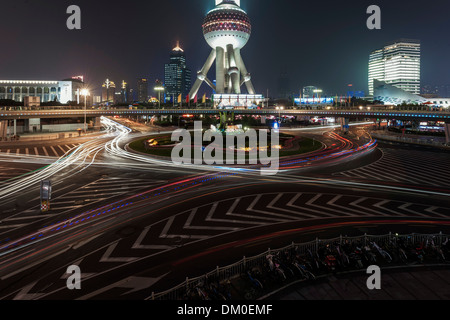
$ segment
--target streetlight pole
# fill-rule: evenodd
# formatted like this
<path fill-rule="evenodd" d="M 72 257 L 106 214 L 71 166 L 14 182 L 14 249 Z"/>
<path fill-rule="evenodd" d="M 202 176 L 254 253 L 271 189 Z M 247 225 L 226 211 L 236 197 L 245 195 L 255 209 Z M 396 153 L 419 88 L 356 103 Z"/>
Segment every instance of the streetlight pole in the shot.
<path fill-rule="evenodd" d="M 84 95 L 84 132 L 86 135 L 86 113 L 87 105 L 86 101 L 87 99 L 87 95 Z"/>
<path fill-rule="evenodd" d="M 161 107 L 161 101 L 160 103 L 161 97 L 161 91 L 164 91 L 164 87 L 160 85 L 158 86 L 157 86 L 154 88 L 157 92 L 158 90 L 158 105 L 160 109 Z"/>
<path fill-rule="evenodd" d="M 87 89 L 83 89 L 82 88 L 81 93 L 84 97 L 84 132 L 86 135 L 87 131 L 86 124 L 86 120 L 87 114 L 86 116 L 87 110 L 87 96 L 89 95 L 89 91 Z"/>

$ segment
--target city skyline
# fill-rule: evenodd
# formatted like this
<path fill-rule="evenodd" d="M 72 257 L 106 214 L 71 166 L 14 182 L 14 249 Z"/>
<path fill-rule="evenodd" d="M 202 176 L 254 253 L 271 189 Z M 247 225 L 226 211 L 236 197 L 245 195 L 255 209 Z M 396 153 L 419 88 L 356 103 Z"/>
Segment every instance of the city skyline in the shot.
<path fill-rule="evenodd" d="M 399 1 L 394 4 L 386 1 L 379 2 L 382 12 L 382 30 L 368 30 L 366 24 L 368 3 L 355 1 L 343 7 L 335 3 L 301 5 L 287 1 L 262 3 L 249 0 L 240 4 L 248 12 L 255 30 L 243 54 L 244 61 L 249 59 L 248 68 L 253 77 L 256 91 L 273 96 L 277 95 L 277 79 L 286 62 L 290 62 L 288 75 L 292 93 L 298 92 L 303 86 L 314 85 L 320 87 L 331 93 L 346 92 L 347 85 L 351 83 L 355 89 L 367 91 L 367 65 L 369 52 L 399 38 L 419 39 L 422 44 L 422 85 L 447 85 L 450 81 L 446 71 L 450 66 L 446 53 L 450 47 L 450 41 L 440 36 L 439 30 L 448 28 L 450 24 L 445 14 L 448 3 L 436 0 L 431 3 L 407 5 L 406 1 Z M 23 1 L 7 4 L 0 25 L 6 28 L 20 15 L 26 17 L 25 22 L 7 34 L 8 48 L 0 53 L 0 59 L 10 62 L 0 68 L 3 78 L 18 79 L 63 79 L 75 74 L 83 74 L 87 83 L 99 89 L 105 78 L 113 79 L 117 82 L 125 80 L 132 84 L 134 78 L 147 77 L 151 83 L 164 77 L 164 64 L 167 60 L 167 53 L 176 41 L 182 41 L 193 75 L 199 70 L 209 50 L 201 32 L 201 22 L 208 10 L 215 6 L 214 0 L 194 0 L 187 4 L 178 0 L 147 4 L 129 3 L 126 8 L 135 15 L 128 18 L 114 19 L 120 12 L 118 2 L 110 1 L 107 8 L 103 0 L 93 4 L 83 0 L 78 3 L 82 11 L 82 30 L 70 31 L 65 27 L 67 3 L 48 0 L 53 4 L 42 9 L 39 5 Z M 31 29 L 55 40 L 44 42 L 38 38 L 19 42 Z M 266 24 L 271 15 L 278 18 L 278 24 Z M 140 19 L 147 9 L 151 9 L 150 19 Z M 138 44 L 143 32 L 147 35 L 145 44 Z M 121 37 L 129 37 L 125 45 L 116 39 Z M 98 15 L 100 6 L 105 12 L 105 17 Z M 34 59 L 27 57 L 32 47 Z M 201 88 L 199 95 L 207 92 L 207 88 Z M 333 34 L 328 33 L 335 23 Z M 108 25 L 108 32 L 104 32 L 104 25 Z M 165 12 L 173 12 L 170 17 Z M 272 61 L 268 66 L 266 60 Z"/>

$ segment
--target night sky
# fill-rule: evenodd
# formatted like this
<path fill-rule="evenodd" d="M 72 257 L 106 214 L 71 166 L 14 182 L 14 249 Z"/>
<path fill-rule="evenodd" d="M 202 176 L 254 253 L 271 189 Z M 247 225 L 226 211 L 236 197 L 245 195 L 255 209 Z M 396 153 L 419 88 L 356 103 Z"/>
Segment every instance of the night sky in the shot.
<path fill-rule="evenodd" d="M 135 88 L 137 77 L 148 77 L 152 83 L 157 79 L 163 79 L 163 71 L 171 50 L 178 39 L 186 53 L 188 66 L 194 73 L 201 68 L 211 49 L 203 38 L 201 26 L 204 17 L 208 10 L 214 7 L 214 0 L 131 0 L 125 1 L 107 0 L 3 0 L 0 12 L 1 47 L 0 54 L 0 78 L 10 80 L 58 80 L 77 75 L 83 75 L 92 89 L 99 88 L 106 77 L 118 83 L 125 79 Z M 450 85 L 450 18 L 450 2 L 446 0 L 413 1 L 397 0 L 304 1 L 296 0 L 241 0 L 242 7 L 249 14 L 253 29 L 249 43 L 242 51 L 243 58 L 252 76 L 256 91 L 265 94 L 268 88 L 270 96 L 276 96 L 278 77 L 283 70 L 287 71 L 291 92 L 298 92 L 302 86 L 315 85 L 322 88 L 329 94 L 346 93 L 348 84 L 353 84 L 353 89 L 367 91 L 367 69 L 369 53 L 391 41 L 400 38 L 420 39 L 422 44 L 422 85 Z M 368 30 L 366 26 L 366 8 L 373 4 L 380 5 L 382 12 L 382 30 Z M 82 11 L 82 30 L 69 31 L 66 27 L 67 7 L 73 4 L 80 6 Z M 205 83 L 199 93 L 209 92 Z"/>

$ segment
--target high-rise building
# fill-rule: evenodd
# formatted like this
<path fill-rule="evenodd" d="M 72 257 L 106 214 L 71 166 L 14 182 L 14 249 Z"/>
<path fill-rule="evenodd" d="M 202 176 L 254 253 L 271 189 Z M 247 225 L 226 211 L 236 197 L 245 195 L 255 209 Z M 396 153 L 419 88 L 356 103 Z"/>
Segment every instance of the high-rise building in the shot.
<path fill-rule="evenodd" d="M 420 71 L 421 63 L 421 48 L 420 41 L 414 40 L 401 39 L 389 44 L 383 48 L 375 50 L 370 54 L 369 61 L 369 94 L 373 96 L 374 90 L 373 80 L 381 81 L 413 94 L 420 94 L 420 85 L 421 75 Z"/>
<path fill-rule="evenodd" d="M 137 100 L 140 102 L 148 102 L 149 98 L 149 87 L 148 79 L 146 78 L 139 78 L 137 82 Z"/>
<path fill-rule="evenodd" d="M 123 80 L 121 84 L 120 96 L 119 96 L 117 101 L 115 102 L 118 103 L 129 103 L 133 102 L 132 93 L 132 89 L 130 89 L 129 84 L 125 81 Z"/>
<path fill-rule="evenodd" d="M 169 63 L 165 64 L 164 79 L 165 89 L 165 93 L 168 99 L 173 97 L 177 98 L 181 93 L 183 100 L 187 95 L 191 87 L 191 70 L 187 68 L 186 61 L 186 57 L 183 49 L 180 47 L 177 41 L 177 46 L 173 49 L 170 55 L 170 59 Z"/>
<path fill-rule="evenodd" d="M 102 86 L 102 103 L 115 103 L 115 99 L 116 97 L 115 93 L 116 89 L 116 86 L 114 82 L 109 80 L 110 79 L 106 79 Z"/>

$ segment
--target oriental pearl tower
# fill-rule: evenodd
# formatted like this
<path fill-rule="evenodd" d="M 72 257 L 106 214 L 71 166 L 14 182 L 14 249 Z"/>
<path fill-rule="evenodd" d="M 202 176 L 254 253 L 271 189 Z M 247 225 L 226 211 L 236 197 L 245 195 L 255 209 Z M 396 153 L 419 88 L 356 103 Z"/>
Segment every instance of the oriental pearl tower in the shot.
<path fill-rule="evenodd" d="M 251 77 L 246 68 L 241 55 L 240 51 L 247 43 L 251 34 L 251 25 L 250 20 L 247 14 L 240 6 L 240 0 L 216 0 L 216 4 L 215 8 L 209 11 L 204 19 L 203 28 L 203 33 L 206 40 L 212 50 L 203 67 L 197 74 L 197 79 L 188 95 L 195 98 L 202 83 L 205 82 L 218 94 L 241 94 L 241 86 L 246 85 L 248 94 L 254 95 L 255 91 L 251 81 Z M 216 61 L 216 85 L 206 77 L 214 61 Z"/>

